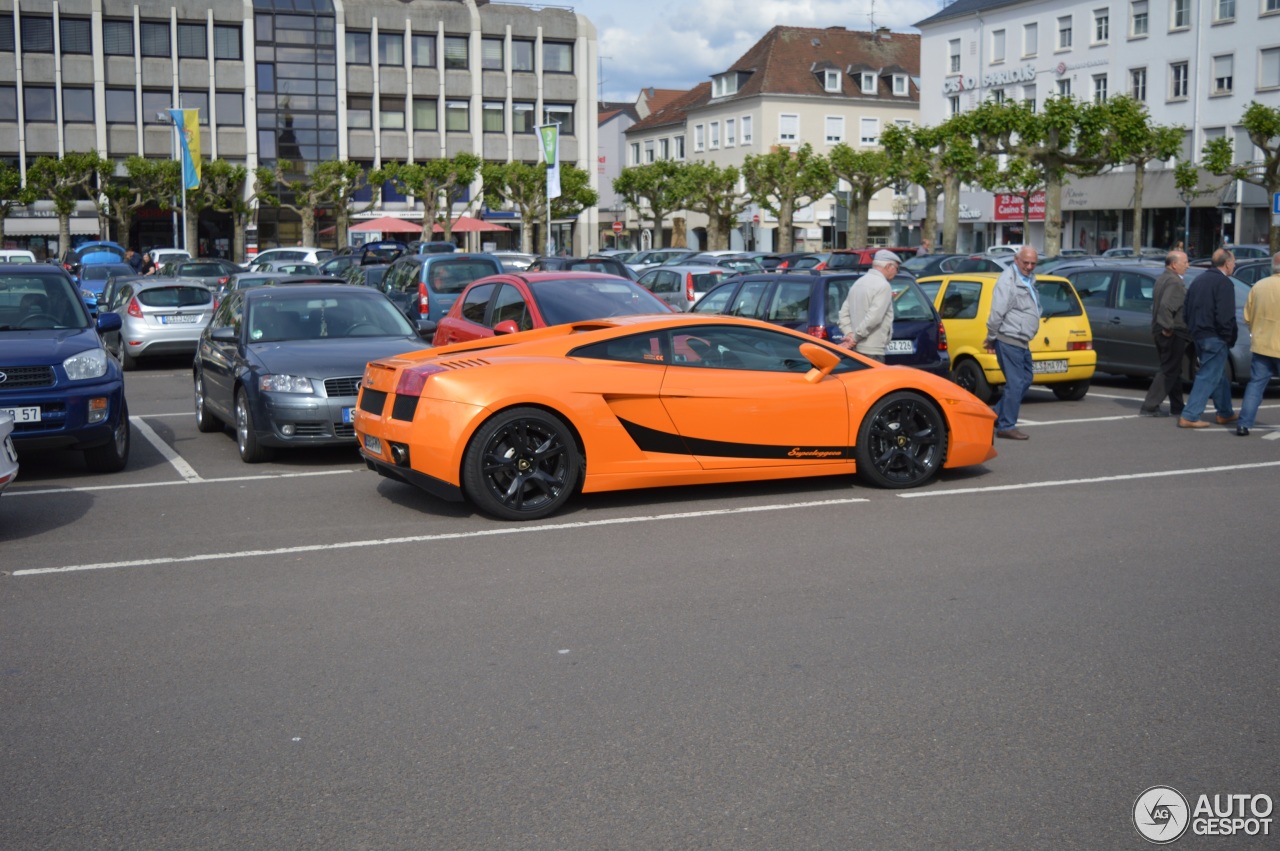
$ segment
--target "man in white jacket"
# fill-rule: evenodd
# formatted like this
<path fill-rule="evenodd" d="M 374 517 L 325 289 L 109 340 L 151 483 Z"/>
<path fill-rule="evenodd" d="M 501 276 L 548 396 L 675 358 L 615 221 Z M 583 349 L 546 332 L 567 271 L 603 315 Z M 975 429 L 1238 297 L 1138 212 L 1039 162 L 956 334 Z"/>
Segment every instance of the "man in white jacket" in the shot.
<path fill-rule="evenodd" d="M 871 270 L 854 282 L 840 311 L 838 323 L 845 336 L 840 345 L 879 362 L 885 362 L 885 349 L 892 336 L 894 315 L 892 290 L 889 281 L 896 274 L 901 261 L 894 252 L 882 249 L 875 253 Z"/>

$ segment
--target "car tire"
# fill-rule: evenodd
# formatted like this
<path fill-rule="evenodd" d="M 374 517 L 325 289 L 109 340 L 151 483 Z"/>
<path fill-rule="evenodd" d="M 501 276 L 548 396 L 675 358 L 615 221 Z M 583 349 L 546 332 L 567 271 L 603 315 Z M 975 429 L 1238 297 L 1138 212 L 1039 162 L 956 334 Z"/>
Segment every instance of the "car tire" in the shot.
<path fill-rule="evenodd" d="M 251 407 L 246 392 L 240 388 L 235 394 L 236 434 L 238 451 L 243 462 L 252 464 L 271 460 L 274 454 L 273 449 L 261 445 L 256 434 Z"/>
<path fill-rule="evenodd" d="M 194 397 L 195 417 L 197 430 L 202 433 L 215 433 L 223 430 L 223 424 L 209 409 L 206 400 L 202 372 L 196 372 L 194 379 Z"/>
<path fill-rule="evenodd" d="M 859 427 L 855 452 L 856 467 L 858 475 L 878 487 L 896 489 L 922 486 L 931 480 L 941 468 L 946 455 L 947 441 L 947 425 L 943 416 L 931 399 L 911 391 L 898 391 L 881 398 L 872 405 Z"/>
<path fill-rule="evenodd" d="M 468 498 L 485 513 L 507 520 L 533 520 L 548 516 L 561 508 L 578 488 L 585 464 L 572 430 L 560 417 L 540 409 L 525 407 L 503 411 L 483 424 L 472 437 L 463 459 L 463 487 Z"/>
<path fill-rule="evenodd" d="M 1051 385 L 1052 392 L 1059 400 L 1068 401 L 1078 401 L 1084 399 L 1090 387 L 1090 380 L 1087 379 L 1073 382 L 1059 383 Z"/>
<path fill-rule="evenodd" d="M 952 380 L 958 385 L 971 393 L 985 403 L 991 403 L 998 395 L 986 377 L 983 369 L 973 358 L 964 358 L 952 369 Z"/>
<path fill-rule="evenodd" d="M 132 371 L 137 369 L 138 360 L 128 352 L 126 343 L 121 338 L 119 354 L 120 356 L 121 368 L 125 371 Z"/>
<path fill-rule="evenodd" d="M 86 466 L 94 473 L 114 473 L 124 469 L 128 461 L 131 439 L 131 431 L 127 406 L 123 401 L 120 420 L 112 434 L 112 439 L 103 445 L 84 450 Z"/>

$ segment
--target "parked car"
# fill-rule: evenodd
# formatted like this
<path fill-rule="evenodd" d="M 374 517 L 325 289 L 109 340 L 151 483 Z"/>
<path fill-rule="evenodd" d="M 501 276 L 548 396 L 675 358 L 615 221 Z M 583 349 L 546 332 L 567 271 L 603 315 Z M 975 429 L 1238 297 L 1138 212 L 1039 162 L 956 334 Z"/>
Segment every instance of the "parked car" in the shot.
<path fill-rule="evenodd" d="M 634 271 L 639 272 L 652 266 L 668 262 L 678 262 L 678 258 L 690 256 L 699 253 L 697 250 L 684 248 L 666 248 L 662 249 L 653 249 L 641 251 L 634 255 L 625 264 Z"/>
<path fill-rule="evenodd" d="M 1101 256 L 1106 259 L 1123 258 L 1140 258 L 1164 260 L 1168 252 L 1168 249 L 1146 246 L 1139 248 L 1131 246 L 1119 246 L 1104 251 Z"/>
<path fill-rule="evenodd" d="M 952 271 L 959 273 L 988 272 L 1000 273 L 1012 262 L 1013 254 L 992 256 L 973 255 L 961 260 Z"/>
<path fill-rule="evenodd" d="M 1260 280 L 1273 274 L 1271 258 L 1266 259 L 1241 261 L 1236 264 L 1232 276 L 1251 286 Z"/>
<path fill-rule="evenodd" d="M 258 253 L 249 259 L 243 268 L 247 270 L 251 265 L 268 260 L 285 260 L 320 264 L 333 255 L 333 250 L 299 246 L 291 248 L 284 247 L 267 249 Z"/>
<path fill-rule="evenodd" d="M 374 265 L 358 265 L 349 268 L 343 276 L 350 284 L 381 289 L 383 279 L 391 267 L 390 264 L 376 264 Z"/>
<path fill-rule="evenodd" d="M 631 257 L 639 252 L 631 249 L 601 249 L 590 256 L 602 256 L 611 257 L 623 263 L 627 263 Z"/>
<path fill-rule="evenodd" d="M 190 253 L 186 249 L 171 247 L 152 247 L 141 253 L 150 255 L 153 263 L 159 266 L 174 262 L 191 259 Z"/>
<path fill-rule="evenodd" d="M 450 501 L 469 500 L 485 513 L 508 520 L 534 520 L 557 512 L 578 492 L 852 474 L 883 488 L 924 486 L 942 469 L 981 464 L 995 457 L 992 410 L 944 379 L 915 370 L 888 368 L 800 333 L 739 317 L 680 314 L 598 320 L 582 327 L 546 329 L 371 361 L 362 378 L 355 426 L 362 455 L 372 470 Z"/>
<path fill-rule="evenodd" d="M 135 369 L 140 358 L 194 353 L 200 334 L 211 318 L 214 307 L 213 289 L 195 281 L 154 276 L 123 283 L 114 295 L 108 309 L 120 315 L 122 326 L 104 335 L 104 340 L 126 371 Z"/>
<path fill-rule="evenodd" d="M 613 258 L 596 256 L 583 258 L 575 257 L 558 257 L 542 256 L 535 259 L 527 268 L 527 272 L 566 271 L 579 271 L 613 275 L 635 281 L 639 276 L 625 264 Z"/>
<path fill-rule="evenodd" d="M 1260 259 L 1269 259 L 1272 255 L 1268 244 L 1239 244 L 1223 246 L 1230 250 L 1237 261 Z M 1191 266 L 1202 267 L 1211 267 L 1211 256 L 1202 256 L 1189 261 Z"/>
<path fill-rule="evenodd" d="M 220 302 L 228 294 L 233 291 L 259 286 L 272 285 L 283 278 L 288 277 L 287 273 L 279 271 L 269 271 L 251 272 L 243 272 L 233 275 L 227 285 L 215 294 L 215 301 Z"/>
<path fill-rule="evenodd" d="M 836 249 L 831 251 L 821 271 L 828 272 L 865 272 L 871 268 L 876 252 L 884 248 L 869 247 L 858 249 Z M 899 256 L 904 262 L 916 254 L 916 248 L 888 248 Z"/>
<path fill-rule="evenodd" d="M 763 267 L 756 258 L 733 253 L 722 255 L 704 253 L 685 258 L 681 261 L 680 265 L 703 265 L 721 268 L 730 273 L 747 274 L 757 273 L 765 271 Z"/>
<path fill-rule="evenodd" d="M 989 256 L 1003 256 L 1012 257 L 1023 247 L 1022 244 L 1006 244 L 1002 245 L 994 245 L 990 246 L 985 250 L 985 254 Z"/>
<path fill-rule="evenodd" d="M 432 344 L 439 346 L 550 326 L 615 316 L 672 312 L 668 305 L 634 282 L 615 276 L 578 272 L 528 272 L 517 274 L 506 273 L 478 280 L 469 285 L 437 327 Z"/>
<path fill-rule="evenodd" d="M 194 260 L 181 260 L 167 264 L 157 273 L 157 277 L 179 278 L 189 282 L 198 283 L 215 290 L 226 286 L 233 276 L 244 270 L 235 264 L 218 258 L 201 258 Z"/>
<path fill-rule="evenodd" d="M 0 264 L 31 263 L 37 262 L 34 253 L 28 250 L 10 249 L 0 249 Z"/>
<path fill-rule="evenodd" d="M 458 251 L 458 246 L 454 242 L 448 241 L 413 241 L 408 244 L 410 253 L 423 254 L 453 253 Z"/>
<path fill-rule="evenodd" d="M 265 272 L 278 272 L 288 275 L 315 275 L 324 274 L 318 264 L 297 261 L 279 260 L 268 260 L 254 263 L 249 271 L 258 273 Z"/>
<path fill-rule="evenodd" d="M 85 263 L 114 263 L 123 262 L 126 252 L 125 248 L 117 243 L 109 241 L 93 241 L 81 244 L 64 252 L 62 257 L 61 264 L 65 271 L 74 276 L 78 275 L 80 266 Z"/>
<path fill-rule="evenodd" d="M 409 252 L 409 247 L 407 243 L 396 240 L 380 240 L 366 243 L 360 246 L 353 252 L 360 264 L 389 264 L 401 255 Z"/>
<path fill-rule="evenodd" d="M 0 494 L 17 478 L 19 470 L 18 456 L 11 437 L 14 427 L 14 418 L 8 409 L 0 408 Z"/>
<path fill-rule="evenodd" d="M 986 402 L 994 401 L 1005 380 L 995 355 L 984 348 L 993 290 L 999 275 L 995 273 L 955 273 L 921 279 L 918 283 L 940 312 L 947 333 L 953 381 Z M 1070 281 L 1062 277 L 1037 275 L 1036 282 L 1042 316 L 1040 329 L 1029 345 L 1033 361 L 1034 385 L 1047 385 L 1060 400 L 1080 400 L 1087 394 L 1097 363 L 1090 321 Z"/>
<path fill-rule="evenodd" d="M 774 272 L 735 277 L 721 284 L 698 301 L 692 308 L 693 313 L 740 316 L 761 320 L 806 333 L 817 338 L 839 342 L 844 336 L 838 324 L 839 312 L 859 274 L 828 275 L 824 273 L 778 273 Z M 947 336 L 937 312 L 929 299 L 909 275 L 898 275 L 890 282 L 893 292 L 895 317 L 892 337 L 886 348 L 886 364 L 911 366 L 942 375 L 948 375 L 949 360 Z"/>
<path fill-rule="evenodd" d="M 429 335 L 467 285 L 480 278 L 503 273 L 502 264 L 491 254 L 458 252 L 432 253 L 402 255 L 395 260 L 382 279 L 381 289 L 423 333 Z"/>
<path fill-rule="evenodd" d="M 248 464 L 271 459 L 276 448 L 350 444 L 353 438 L 352 417 L 361 376 L 368 361 L 422 348 L 423 342 L 402 313 L 381 294 L 365 287 L 299 284 L 237 290 L 225 299 L 200 337 L 193 367 L 195 417 L 199 432 L 220 432 L 226 423 L 234 427 L 240 458 Z"/>
<path fill-rule="evenodd" d="M 638 283 L 678 311 L 687 312 L 704 295 L 721 282 L 728 271 L 718 266 L 699 265 L 655 266 L 640 274 Z"/>
<path fill-rule="evenodd" d="M 130 431 L 123 379 L 119 364 L 109 355 L 101 335 L 120 329 L 121 317 L 104 311 L 93 321 L 69 275 L 61 267 L 48 264 L 0 264 L 0 370 L 6 377 L 0 384 L 0 409 L 9 413 L 15 421 L 12 439 L 17 450 L 62 448 L 82 451 L 90 471 L 112 472 L 124 469 L 129 455 Z"/>
<path fill-rule="evenodd" d="M 523 271 L 527 269 L 532 262 L 536 259 L 537 255 L 513 251 L 496 251 L 491 254 L 499 259 L 505 271 Z"/>
<path fill-rule="evenodd" d="M 917 255 L 904 261 L 899 268 L 899 272 L 906 272 L 917 278 L 957 271 L 959 266 L 969 260 L 969 255 L 959 254 L 929 254 Z"/>
<path fill-rule="evenodd" d="M 1155 281 L 1164 270 L 1163 264 L 1113 264 L 1109 266 L 1084 267 L 1061 272 L 1075 285 L 1092 325 L 1098 370 L 1112 374 L 1149 378 L 1159 371 L 1159 361 L 1151 331 L 1151 313 Z M 1250 286 L 1234 277 L 1236 312 L 1239 335 L 1228 356 L 1228 376 L 1233 383 L 1244 384 L 1249 380 L 1251 363 L 1251 339 L 1249 330 L 1243 321 L 1243 310 Z M 1188 286 L 1205 269 L 1188 268 L 1183 280 Z M 1187 378 L 1193 374 L 1188 363 Z"/>
<path fill-rule="evenodd" d="M 130 276 L 136 274 L 135 270 L 127 263 L 114 262 L 85 264 L 80 267 L 77 283 L 91 316 L 96 318 L 99 308 L 99 301 L 108 280 L 114 276 Z"/>
<path fill-rule="evenodd" d="M 359 265 L 361 261 L 360 255 L 349 252 L 336 254 L 323 262 L 318 266 L 320 273 L 328 275 L 338 275 L 345 276 L 346 271 L 353 266 Z"/>

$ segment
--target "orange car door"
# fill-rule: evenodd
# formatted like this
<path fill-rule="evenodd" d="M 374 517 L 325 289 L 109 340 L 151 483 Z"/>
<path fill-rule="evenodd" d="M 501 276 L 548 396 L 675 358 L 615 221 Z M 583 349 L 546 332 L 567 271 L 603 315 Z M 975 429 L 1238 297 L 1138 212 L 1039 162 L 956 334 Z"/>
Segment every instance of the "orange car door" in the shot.
<path fill-rule="evenodd" d="M 673 360 L 664 373 L 661 394 L 663 403 L 686 446 L 705 469 L 847 463 L 852 457 L 848 404 L 844 383 L 830 376 L 812 384 L 804 378 L 811 366 L 798 350 L 805 340 L 788 334 L 744 326 L 718 325 L 682 329 L 669 340 Z"/>

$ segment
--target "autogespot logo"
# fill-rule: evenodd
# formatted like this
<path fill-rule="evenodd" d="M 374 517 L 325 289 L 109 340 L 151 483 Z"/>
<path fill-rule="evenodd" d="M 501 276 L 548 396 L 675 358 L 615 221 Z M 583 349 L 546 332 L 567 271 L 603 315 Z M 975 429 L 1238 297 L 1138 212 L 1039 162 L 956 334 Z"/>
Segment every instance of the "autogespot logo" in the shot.
<path fill-rule="evenodd" d="M 1141 793 L 1135 802 L 1133 810 L 1133 821 L 1136 829 L 1143 838 L 1155 844 L 1168 844 L 1180 838 L 1188 827 L 1190 815 L 1186 799 L 1175 788 L 1164 786 L 1153 786 Z"/>

